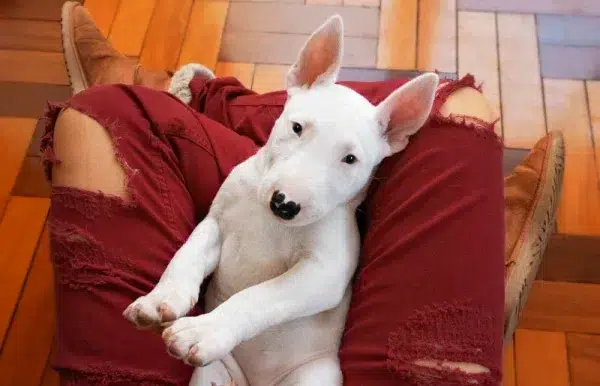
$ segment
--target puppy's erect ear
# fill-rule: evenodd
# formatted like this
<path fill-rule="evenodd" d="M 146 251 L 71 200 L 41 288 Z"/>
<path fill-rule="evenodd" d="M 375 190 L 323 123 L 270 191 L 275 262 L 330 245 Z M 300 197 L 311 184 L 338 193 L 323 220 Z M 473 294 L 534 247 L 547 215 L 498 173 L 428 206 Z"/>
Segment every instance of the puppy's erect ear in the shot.
<path fill-rule="evenodd" d="M 296 62 L 290 69 L 287 75 L 287 89 L 304 86 L 311 87 L 315 85 L 329 83 L 334 83 L 337 79 L 343 53 L 343 23 L 342 18 L 338 15 L 334 15 L 318 28 L 309 38 L 300 52 Z"/>
<path fill-rule="evenodd" d="M 431 111 L 437 87 L 439 83 L 439 78 L 437 74 L 433 73 L 426 73 L 410 81 L 397 89 L 376 107 L 376 117 L 390 146 L 390 155 L 404 149 L 408 143 L 409 136 L 417 132 L 427 119 Z"/>

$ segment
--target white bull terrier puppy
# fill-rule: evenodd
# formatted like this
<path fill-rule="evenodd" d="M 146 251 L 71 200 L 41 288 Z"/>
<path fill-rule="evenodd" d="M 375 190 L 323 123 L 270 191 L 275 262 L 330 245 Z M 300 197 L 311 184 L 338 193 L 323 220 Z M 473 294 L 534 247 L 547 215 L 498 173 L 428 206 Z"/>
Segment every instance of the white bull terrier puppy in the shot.
<path fill-rule="evenodd" d="M 424 74 L 401 86 L 377 106 L 349 88 L 336 84 L 343 51 L 343 20 L 337 15 L 328 20 L 312 34 L 287 75 L 288 98 L 267 142 L 256 154 L 234 168 L 222 185 L 208 213 L 174 256 L 154 289 L 131 304 L 123 315 L 141 329 L 167 325 L 162 335 L 170 354 L 196 367 L 190 385 L 224 385 L 233 382 L 237 385 L 342 385 L 338 353 L 351 293 L 351 279 L 357 267 L 360 243 L 355 211 L 363 199 L 375 169 L 384 158 L 405 149 L 411 135 L 418 131 L 430 113 L 439 79 L 435 73 Z M 205 297 L 206 315 L 184 317 L 197 302 L 201 283 L 212 274 Z"/>

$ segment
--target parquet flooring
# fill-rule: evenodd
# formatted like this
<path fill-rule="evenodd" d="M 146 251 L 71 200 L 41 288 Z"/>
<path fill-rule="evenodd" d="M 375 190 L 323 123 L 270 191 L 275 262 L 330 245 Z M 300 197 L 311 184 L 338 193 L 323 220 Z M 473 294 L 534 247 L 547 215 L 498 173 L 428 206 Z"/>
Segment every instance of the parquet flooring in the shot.
<path fill-rule="evenodd" d="M 100 27 L 117 48 L 149 68 L 174 70 L 181 64 L 198 61 L 214 69 L 218 76 L 233 76 L 260 93 L 282 88 L 286 71 L 305 37 L 332 12 L 341 13 L 346 22 L 348 59 L 343 74 L 346 79 L 361 80 L 384 79 L 406 71 L 437 70 L 451 78 L 470 72 L 483 82 L 483 89 L 500 120 L 496 128 L 508 148 L 528 149 L 549 130 L 562 130 L 568 142 L 564 192 L 557 223 L 557 234 L 553 235 L 514 339 L 505 345 L 504 386 L 600 386 L 600 2 L 581 0 L 299 0 L 88 0 L 84 2 Z M 38 148 L 43 125 L 36 122 L 48 101 L 62 101 L 70 95 L 61 49 L 59 17 L 62 0 L 12 0 L 0 2 L 0 165 L 0 385 L 58 385 L 58 379 L 51 366 L 54 326 L 51 267 L 46 226 L 50 189 L 44 180 Z"/>

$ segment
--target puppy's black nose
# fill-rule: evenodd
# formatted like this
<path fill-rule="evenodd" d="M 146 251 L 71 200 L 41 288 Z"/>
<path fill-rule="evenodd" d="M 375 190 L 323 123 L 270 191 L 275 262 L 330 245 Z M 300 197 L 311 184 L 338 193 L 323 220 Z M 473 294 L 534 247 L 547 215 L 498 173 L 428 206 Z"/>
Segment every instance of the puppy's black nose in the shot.
<path fill-rule="evenodd" d="M 271 198 L 270 204 L 270 208 L 274 214 L 282 219 L 287 220 L 291 220 L 300 212 L 301 208 L 300 204 L 297 204 L 293 201 L 285 202 L 285 194 L 277 190 L 273 194 Z"/>

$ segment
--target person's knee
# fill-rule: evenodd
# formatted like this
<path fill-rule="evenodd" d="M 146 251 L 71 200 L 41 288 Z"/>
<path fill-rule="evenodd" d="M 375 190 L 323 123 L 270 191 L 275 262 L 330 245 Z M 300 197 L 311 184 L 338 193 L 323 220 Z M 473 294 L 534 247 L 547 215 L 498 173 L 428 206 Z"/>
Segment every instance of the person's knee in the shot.
<path fill-rule="evenodd" d="M 55 124 L 53 141 L 54 153 L 60 161 L 52 166 L 52 182 L 54 186 L 62 186 L 78 188 L 84 190 L 104 193 L 121 197 L 126 197 L 126 174 L 116 155 L 113 141 L 107 130 L 95 120 L 81 112 L 71 108 L 67 108 L 61 112 Z"/>
<path fill-rule="evenodd" d="M 452 114 L 474 117 L 490 123 L 495 120 L 494 114 L 486 97 L 480 92 L 470 87 L 466 87 L 455 91 L 452 93 L 441 107 L 440 112 L 443 116 L 448 116 Z"/>

